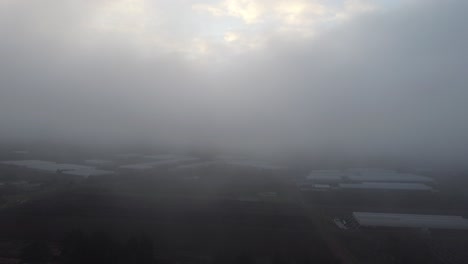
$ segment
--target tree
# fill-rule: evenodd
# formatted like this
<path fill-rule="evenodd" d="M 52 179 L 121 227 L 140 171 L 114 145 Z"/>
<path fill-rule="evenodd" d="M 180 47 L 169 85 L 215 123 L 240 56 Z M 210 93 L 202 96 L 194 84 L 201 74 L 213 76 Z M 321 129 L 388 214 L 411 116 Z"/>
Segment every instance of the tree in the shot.
<path fill-rule="evenodd" d="M 52 254 L 50 249 L 46 242 L 42 241 L 35 241 L 30 243 L 23 248 L 21 252 L 21 259 L 26 263 L 35 263 L 39 264 L 42 263 L 46 263 L 52 258 Z"/>

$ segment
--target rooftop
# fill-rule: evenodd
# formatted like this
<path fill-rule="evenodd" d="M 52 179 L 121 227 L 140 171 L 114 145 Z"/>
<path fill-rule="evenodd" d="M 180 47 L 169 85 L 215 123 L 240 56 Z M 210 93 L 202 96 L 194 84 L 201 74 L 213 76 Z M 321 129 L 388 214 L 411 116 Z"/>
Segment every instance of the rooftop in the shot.
<path fill-rule="evenodd" d="M 371 213 L 369 212 L 353 212 L 353 216 L 361 226 L 382 227 L 397 227 L 420 228 L 445 229 L 459 229 L 468 230 L 468 219 L 459 216 L 443 215 L 430 215 L 408 214 Z"/>
<path fill-rule="evenodd" d="M 76 164 L 58 163 L 49 161 L 35 160 L 16 160 L 12 161 L 6 161 L 0 162 L 3 164 L 19 166 L 28 168 L 33 169 L 42 170 L 52 172 L 57 172 L 59 171 L 64 174 L 78 175 L 83 176 L 88 176 L 108 174 L 112 174 L 112 171 L 99 170 L 94 167 L 90 166 L 80 165 Z"/>
<path fill-rule="evenodd" d="M 343 180 L 343 177 L 348 176 L 349 173 L 343 172 L 345 171 L 335 170 L 314 170 L 307 176 L 306 177 L 307 180 L 329 181 L 339 181 Z"/>
<path fill-rule="evenodd" d="M 413 174 L 393 172 L 389 171 L 390 172 L 361 172 L 358 174 L 349 176 L 349 179 L 355 181 L 360 181 L 389 182 L 433 182 L 433 179 L 423 176 Z"/>
<path fill-rule="evenodd" d="M 179 157 L 177 158 L 165 159 L 157 160 L 152 162 L 148 162 L 132 164 L 123 165 L 118 168 L 124 169 L 145 170 L 155 168 L 159 166 L 163 166 L 176 165 L 187 162 L 195 162 L 199 160 L 197 158 L 187 157 Z"/>
<path fill-rule="evenodd" d="M 362 183 L 343 183 L 339 184 L 339 187 L 345 189 L 377 189 L 384 190 L 382 189 L 391 190 L 413 190 L 428 191 L 433 189 L 433 188 L 427 185 L 420 183 L 407 183 L 385 182 L 364 182 Z"/>
<path fill-rule="evenodd" d="M 305 177 L 307 180 L 318 181 L 332 181 L 336 182 L 339 181 L 348 180 L 356 182 L 383 182 L 418 183 L 429 183 L 435 181 L 429 177 L 407 173 L 403 173 L 391 170 L 384 169 L 366 168 L 350 168 L 352 169 L 340 170 L 317 170 L 311 171 L 309 175 Z"/>

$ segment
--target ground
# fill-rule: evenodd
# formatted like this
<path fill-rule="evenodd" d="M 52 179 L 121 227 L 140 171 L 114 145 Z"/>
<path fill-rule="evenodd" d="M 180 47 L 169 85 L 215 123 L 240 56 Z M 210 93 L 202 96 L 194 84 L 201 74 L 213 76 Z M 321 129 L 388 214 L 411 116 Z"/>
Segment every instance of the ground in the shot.
<path fill-rule="evenodd" d="M 354 211 L 406 212 L 415 213 L 467 214 L 467 200 L 462 187 L 456 185 L 465 177 L 437 179 L 440 192 L 420 194 L 407 193 L 317 192 L 301 192 L 295 183 L 300 171 L 290 170 L 275 174 L 267 170 L 235 169 L 231 167 L 217 167 L 212 169 L 175 171 L 168 168 L 160 168 L 147 171 L 124 171 L 113 175 L 84 178 L 48 173 L 9 166 L 0 166 L 0 176 L 6 184 L 0 190 L 0 263 L 19 263 L 23 249 L 33 241 L 44 241 L 52 250 L 55 262 L 60 263 L 64 261 L 61 255 L 63 240 L 71 231 L 78 230 L 86 234 L 106 234 L 122 246 L 133 238 L 143 235 L 152 241 L 155 263 L 462 263 L 466 257 L 462 245 L 468 243 L 466 233 L 439 231 L 427 234 L 418 230 L 341 230 L 333 222 L 334 218 L 350 215 Z M 21 188 L 10 183 L 25 182 L 39 184 L 38 188 Z"/>

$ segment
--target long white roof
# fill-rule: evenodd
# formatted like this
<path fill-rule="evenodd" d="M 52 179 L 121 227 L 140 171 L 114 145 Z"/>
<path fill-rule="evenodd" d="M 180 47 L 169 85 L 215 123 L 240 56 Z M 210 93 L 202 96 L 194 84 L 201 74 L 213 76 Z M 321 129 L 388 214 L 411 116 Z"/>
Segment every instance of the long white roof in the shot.
<path fill-rule="evenodd" d="M 250 167 L 258 169 L 273 170 L 278 170 L 285 169 L 285 167 L 271 164 L 266 162 L 261 161 L 241 160 L 227 160 L 223 162 L 228 165 L 238 166 L 245 167 Z"/>
<path fill-rule="evenodd" d="M 314 188 L 321 189 L 328 189 L 332 187 L 328 184 L 314 184 L 314 186 L 313 184 Z"/>
<path fill-rule="evenodd" d="M 310 172 L 308 176 L 306 176 L 306 180 L 329 181 L 341 181 L 347 179 L 356 182 L 389 182 L 412 183 L 410 182 L 419 183 L 429 183 L 435 181 L 428 177 L 424 176 L 406 173 L 402 173 L 395 171 L 385 169 L 367 168 L 351 168 L 353 169 L 339 170 L 315 170 Z"/>
<path fill-rule="evenodd" d="M 415 190 L 428 191 L 433 189 L 429 186 L 421 183 L 406 183 L 384 182 L 364 182 L 362 183 L 342 183 L 338 185 L 340 188 L 347 189 L 379 189 L 384 190 L 382 189 L 391 190 Z"/>
<path fill-rule="evenodd" d="M 246 157 L 238 157 L 226 155 L 220 155 L 215 158 L 215 162 L 216 161 L 220 164 L 228 165 L 238 167 L 249 167 L 257 169 L 268 170 L 279 170 L 286 169 L 286 167 L 279 165 L 274 164 L 269 162 L 265 160 L 261 160 L 253 159 Z"/>
<path fill-rule="evenodd" d="M 342 178 L 348 175 L 348 174 L 342 171 L 338 170 L 313 170 L 315 171 L 311 171 L 309 175 L 305 177 L 307 180 L 311 180 L 328 181 L 340 181 L 344 179 Z"/>
<path fill-rule="evenodd" d="M 389 172 L 361 172 L 354 175 L 348 175 L 349 179 L 354 181 L 381 182 L 433 182 L 433 179 L 423 176 L 405 173 Z"/>
<path fill-rule="evenodd" d="M 219 164 L 219 162 L 215 161 L 201 161 L 199 162 L 181 165 L 173 169 L 174 170 L 181 170 L 190 169 L 188 170 L 195 169 L 204 168 Z"/>
<path fill-rule="evenodd" d="M 198 158 L 186 157 L 179 157 L 181 158 L 171 159 L 166 159 L 158 160 L 153 162 L 149 162 L 133 164 L 129 164 L 120 166 L 119 168 L 126 169 L 142 170 L 146 170 L 158 167 L 159 166 L 177 165 L 177 164 L 185 162 L 193 162 L 198 161 Z"/>
<path fill-rule="evenodd" d="M 353 212 L 353 215 L 356 220 L 361 226 L 378 227 L 398 227 L 421 228 L 444 229 L 461 229 L 468 230 L 468 219 L 459 216 L 443 215 L 430 215 L 408 214 L 372 213 L 368 212 Z"/>
<path fill-rule="evenodd" d="M 55 172 L 60 171 L 64 174 L 67 174 L 83 176 L 91 176 L 108 174 L 112 174 L 112 171 L 99 170 L 94 167 L 90 166 L 80 165 L 76 164 L 58 163 L 49 161 L 35 160 L 17 160 L 13 161 L 4 161 L 0 163 L 4 164 L 13 165 L 25 167 L 32 169 L 42 170 L 51 172 Z"/>

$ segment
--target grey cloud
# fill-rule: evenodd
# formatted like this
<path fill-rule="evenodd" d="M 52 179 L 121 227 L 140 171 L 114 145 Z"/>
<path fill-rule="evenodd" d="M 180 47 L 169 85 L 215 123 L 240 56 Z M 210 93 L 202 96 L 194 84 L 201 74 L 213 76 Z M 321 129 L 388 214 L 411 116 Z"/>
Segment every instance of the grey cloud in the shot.
<path fill-rule="evenodd" d="M 4 141 L 25 140 L 103 141 L 121 143 L 137 140 L 173 144 L 202 145 L 269 152 L 281 150 L 306 150 L 316 155 L 323 153 L 338 153 L 362 158 L 380 156 L 460 163 L 468 157 L 468 125 L 466 121 L 467 105 L 468 32 L 463 12 L 468 6 L 464 1 L 420 1 L 387 11 L 380 11 L 358 17 L 347 23 L 328 29 L 312 40 L 296 41 L 277 36 L 272 38 L 264 49 L 233 56 L 223 64 L 187 60 L 184 56 L 160 51 L 147 56 L 136 51 L 132 42 L 119 35 L 89 35 L 83 27 L 93 4 L 87 1 L 77 7 L 76 1 L 50 1 L 46 4 L 15 4 L 0 11 L 0 32 L 3 37 L 0 46 L 0 117 L 2 123 L 0 134 Z M 90 48 L 84 50 L 81 37 L 100 39 Z"/>

